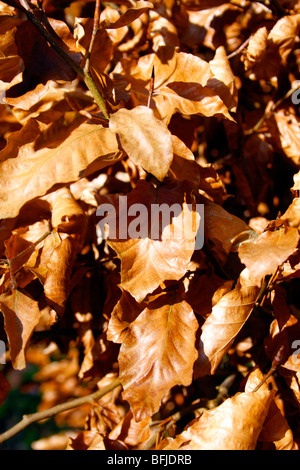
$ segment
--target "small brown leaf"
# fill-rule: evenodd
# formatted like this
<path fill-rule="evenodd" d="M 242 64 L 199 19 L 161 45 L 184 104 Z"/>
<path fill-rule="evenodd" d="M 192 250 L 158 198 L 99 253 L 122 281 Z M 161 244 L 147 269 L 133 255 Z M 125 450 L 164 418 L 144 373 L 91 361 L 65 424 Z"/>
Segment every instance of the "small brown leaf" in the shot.
<path fill-rule="evenodd" d="M 247 391 L 235 394 L 232 398 L 227 398 L 220 406 L 208 411 L 204 411 L 200 417 L 195 420 L 180 434 L 174 439 L 168 438 L 162 441 L 158 449 L 162 450 L 255 450 L 260 433 L 262 429 L 275 393 L 275 391 L 271 391 L 264 389 L 254 393 Z"/>
<path fill-rule="evenodd" d="M 107 29 L 115 29 L 123 27 L 131 23 L 144 13 L 155 6 L 151 2 L 147 1 L 140 1 L 138 0 L 133 7 L 128 8 L 117 20 L 112 22 L 107 19 L 100 22 L 100 27 Z"/>
<path fill-rule="evenodd" d="M 211 314 L 205 321 L 202 328 L 199 345 L 199 356 L 195 365 L 195 372 L 197 376 L 203 376 L 207 374 L 213 374 L 239 332 L 249 317 L 255 304 L 259 289 L 252 280 L 246 268 L 240 275 L 239 279 L 234 289 L 228 292 L 213 306 Z"/>
<path fill-rule="evenodd" d="M 131 110 L 121 109 L 112 115 L 109 124 L 110 129 L 120 137 L 121 144 L 124 150 L 136 165 L 140 165 L 148 172 L 155 176 L 158 180 L 162 181 L 168 172 L 173 156 L 173 151 L 172 138 L 167 126 L 155 117 L 152 110 L 143 106 L 138 106 Z"/>
<path fill-rule="evenodd" d="M 283 227 L 275 231 L 265 231 L 254 241 L 246 241 L 239 246 L 238 252 L 242 263 L 247 267 L 253 278 L 259 285 L 265 276 L 270 275 L 276 271 L 277 267 L 281 265 L 289 256 L 293 254 L 297 247 L 299 239 L 299 234 L 297 228 L 287 227 Z"/>
<path fill-rule="evenodd" d="M 4 326 L 8 339 L 12 364 L 14 368 L 20 370 L 25 368 L 26 364 L 25 354 L 27 345 L 36 326 L 38 325 L 40 317 L 40 310 L 37 302 L 28 295 L 18 290 L 13 290 L 13 291 L 1 294 L 0 297 L 0 307 L 4 317 Z"/>

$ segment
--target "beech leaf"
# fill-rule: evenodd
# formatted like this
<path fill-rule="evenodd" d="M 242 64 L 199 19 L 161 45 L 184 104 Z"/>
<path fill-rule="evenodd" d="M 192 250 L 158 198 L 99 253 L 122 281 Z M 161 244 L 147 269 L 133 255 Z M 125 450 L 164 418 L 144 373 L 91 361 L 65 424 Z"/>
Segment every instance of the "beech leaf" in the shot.
<path fill-rule="evenodd" d="M 276 270 L 287 258 L 294 253 L 297 247 L 299 239 L 299 233 L 296 228 L 288 227 L 282 227 L 275 231 L 268 230 L 262 233 L 255 241 L 247 241 L 241 244 L 238 250 L 241 261 L 248 269 L 251 274 L 253 279 L 256 279 L 259 285 L 265 276 L 273 274 Z"/>
<path fill-rule="evenodd" d="M 116 201 L 114 203 L 118 211 L 116 217 L 116 225 L 126 232 L 122 238 L 108 238 L 108 242 L 121 260 L 121 287 L 129 292 L 139 303 L 163 282 L 167 280 L 179 280 L 185 273 L 189 265 L 191 257 L 194 251 L 196 238 L 200 222 L 200 215 L 191 205 L 184 202 L 184 185 L 179 184 L 174 186 L 156 189 L 149 183 L 142 180 L 128 196 L 126 200 L 127 208 L 119 207 Z M 142 205 L 144 210 L 137 219 L 141 228 L 141 233 L 139 237 L 127 237 L 133 222 L 129 219 L 124 221 L 124 213 L 134 207 L 137 202 Z M 155 215 L 159 215 L 159 206 L 170 211 L 171 218 L 161 225 L 156 226 Z M 172 206 L 176 204 L 177 214 L 173 215 Z M 114 222 L 115 216 L 113 212 L 112 225 Z M 153 213 L 152 207 L 156 208 Z"/>
<path fill-rule="evenodd" d="M 8 144 L 0 153 L 0 199 L 1 205 L 0 218 L 15 217 L 26 202 L 43 195 L 56 184 L 75 181 L 78 177 L 89 173 L 89 165 L 95 171 L 115 163 L 122 155 L 118 147 L 116 137 L 110 130 L 99 125 L 83 123 L 74 129 L 69 135 L 66 128 L 66 137 L 64 141 L 53 148 L 45 147 L 35 150 L 35 141 L 41 134 L 41 130 L 37 121 L 30 120 L 23 129 L 12 134 L 9 138 Z"/>
<path fill-rule="evenodd" d="M 176 294 L 165 294 L 149 304 L 130 325 L 121 347 L 119 356 L 120 374 L 120 379 L 124 389 L 123 398 L 130 403 L 135 420 L 140 421 L 154 414 L 159 408 L 161 399 L 174 385 L 189 385 L 192 379 L 193 365 L 197 357 L 195 346 L 195 339 L 198 323 L 191 307 L 184 301 L 176 301 Z"/>
<path fill-rule="evenodd" d="M 38 302 L 33 299 L 19 290 L 13 290 L 13 291 L 1 294 L 0 297 L 0 308 L 4 317 L 4 326 L 9 342 L 10 354 L 13 367 L 18 370 L 24 369 L 26 365 L 26 361 L 25 354 L 27 345 L 36 326 L 38 325 L 40 317 L 40 310 L 38 306 Z"/>
<path fill-rule="evenodd" d="M 246 268 L 240 275 L 237 285 L 223 296 L 213 307 L 211 313 L 205 321 L 201 329 L 201 334 L 199 344 L 199 356 L 195 365 L 195 372 L 197 376 L 201 376 L 214 373 L 239 332 L 249 317 L 255 304 L 259 291 L 258 287 L 253 280 Z"/>
<path fill-rule="evenodd" d="M 159 450 L 255 450 L 259 436 L 264 424 L 270 406 L 276 392 L 275 390 L 261 389 L 255 393 L 249 391 L 241 392 L 236 394 L 232 397 L 227 399 L 219 406 L 211 410 L 205 411 L 188 426 L 187 429 L 180 434 L 174 439 L 168 438 L 160 443 Z"/>
<path fill-rule="evenodd" d="M 109 124 L 110 129 L 118 135 L 120 139 L 122 147 L 136 165 L 141 165 L 145 170 L 153 175 L 161 182 L 167 174 L 173 157 L 172 135 L 165 124 L 155 117 L 154 112 L 149 108 L 142 106 L 138 106 L 131 110 L 121 109 L 112 115 Z"/>

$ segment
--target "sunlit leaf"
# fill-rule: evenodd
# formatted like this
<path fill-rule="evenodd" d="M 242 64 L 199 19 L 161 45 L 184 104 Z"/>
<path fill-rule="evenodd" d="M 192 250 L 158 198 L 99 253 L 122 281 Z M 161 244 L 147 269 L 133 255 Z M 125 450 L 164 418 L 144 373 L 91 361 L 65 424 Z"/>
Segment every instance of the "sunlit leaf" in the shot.
<path fill-rule="evenodd" d="M 128 401 L 131 405 L 135 419 L 139 421 L 156 412 L 164 395 L 174 386 L 180 384 L 189 385 L 192 379 L 193 365 L 197 355 L 195 347 L 195 336 L 198 325 L 192 309 L 185 301 L 176 301 L 176 294 L 172 293 L 163 295 L 148 305 L 130 325 L 121 347 L 119 356 L 120 378 L 124 389 L 123 398 Z"/>

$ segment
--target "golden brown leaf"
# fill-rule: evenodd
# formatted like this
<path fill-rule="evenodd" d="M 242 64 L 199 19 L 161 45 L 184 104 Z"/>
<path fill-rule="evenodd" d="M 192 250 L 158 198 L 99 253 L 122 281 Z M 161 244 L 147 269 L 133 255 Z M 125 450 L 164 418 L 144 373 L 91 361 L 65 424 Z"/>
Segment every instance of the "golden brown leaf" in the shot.
<path fill-rule="evenodd" d="M 196 236 L 200 222 L 200 214 L 191 205 L 184 202 L 184 192 L 185 185 L 178 184 L 155 189 L 151 184 L 141 180 L 136 188 L 127 197 L 126 202 L 129 213 L 131 207 L 136 212 L 135 203 L 141 204 L 143 209 L 138 217 L 132 220 L 128 216 L 128 221 L 124 219 L 124 213 L 127 209 L 116 204 L 117 214 L 117 226 L 120 230 L 116 237 L 109 237 L 108 242 L 121 260 L 121 287 L 129 292 L 139 303 L 163 282 L 167 280 L 178 280 L 185 274 L 195 247 Z M 135 229 L 139 224 L 141 233 L 130 237 L 131 228 Z M 162 225 L 155 217 L 165 210 Z M 121 230 L 125 232 L 125 236 L 120 237 Z M 174 215 L 173 210 L 178 213 Z"/>
<path fill-rule="evenodd" d="M 292 227 L 282 227 L 275 231 L 265 231 L 254 241 L 246 241 L 240 245 L 238 251 L 241 261 L 247 268 L 259 286 L 265 276 L 273 274 L 279 266 L 293 254 L 297 247 L 299 239 L 299 234 L 297 229 Z"/>
<path fill-rule="evenodd" d="M 247 391 L 235 394 L 233 397 L 227 399 L 219 406 L 211 410 L 203 412 L 201 416 L 188 425 L 187 429 L 180 434 L 175 439 L 167 438 L 159 446 L 159 450 L 255 450 L 258 438 L 263 427 L 269 408 L 274 396 L 275 392 L 267 389 L 261 389 L 254 393 Z"/>
<path fill-rule="evenodd" d="M 0 295 L 0 307 L 4 317 L 4 326 L 8 338 L 9 344 L 11 361 L 14 368 L 20 370 L 25 368 L 26 364 L 25 354 L 28 343 L 32 334 L 40 319 L 40 310 L 38 306 L 38 302 L 33 299 L 27 294 L 24 293 L 19 290 L 14 290 Z"/>
<path fill-rule="evenodd" d="M 121 109 L 112 115 L 109 122 L 110 129 L 119 136 L 122 147 L 131 159 L 136 165 L 140 165 L 148 172 L 154 175 L 161 182 L 168 172 L 173 156 L 173 147 L 171 134 L 166 125 L 156 118 L 152 110 L 143 106 L 138 106 L 131 110 Z"/>
<path fill-rule="evenodd" d="M 114 29 L 123 27 L 128 25 L 138 18 L 141 15 L 146 12 L 153 7 L 153 3 L 146 1 L 140 1 L 138 0 L 133 7 L 129 7 L 117 20 L 112 22 L 107 19 L 100 22 L 101 28 L 110 29 Z"/>
<path fill-rule="evenodd" d="M 213 307 L 211 313 L 203 324 L 199 344 L 199 356 L 195 365 L 195 372 L 197 376 L 201 376 L 214 373 L 239 332 L 249 317 L 255 304 L 259 289 L 252 279 L 246 268 L 240 275 L 239 279 L 235 287 L 224 295 Z"/>
<path fill-rule="evenodd" d="M 197 356 L 195 345 L 195 337 L 198 325 L 192 309 L 186 302 L 176 300 L 176 293 L 170 293 L 161 296 L 149 304 L 129 326 L 121 347 L 119 357 L 120 379 L 124 389 L 123 398 L 129 402 L 136 422 L 154 414 L 159 408 L 161 400 L 166 393 L 175 385 L 189 385 L 192 379 L 193 365 Z"/>
<path fill-rule="evenodd" d="M 238 246 L 241 241 L 249 239 L 256 236 L 256 234 L 244 221 L 228 212 L 220 205 L 206 199 L 204 200 L 205 208 L 205 223 L 204 225 L 205 237 L 216 259 L 223 265 L 226 261 L 230 251 L 236 251 Z"/>
<path fill-rule="evenodd" d="M 30 120 L 21 131 L 11 134 L 7 145 L 0 153 L 0 167 L 1 171 L 0 186 L 1 218 L 15 217 L 26 202 L 43 195 L 56 184 L 74 181 L 79 177 L 89 173 L 89 165 L 94 164 L 91 168 L 95 171 L 114 163 L 123 155 L 119 150 L 116 137 L 110 130 L 99 125 L 83 123 L 74 129 L 66 129 L 65 140 L 53 148 L 45 147 L 35 150 L 35 141 L 41 134 L 41 130 L 37 121 Z"/>

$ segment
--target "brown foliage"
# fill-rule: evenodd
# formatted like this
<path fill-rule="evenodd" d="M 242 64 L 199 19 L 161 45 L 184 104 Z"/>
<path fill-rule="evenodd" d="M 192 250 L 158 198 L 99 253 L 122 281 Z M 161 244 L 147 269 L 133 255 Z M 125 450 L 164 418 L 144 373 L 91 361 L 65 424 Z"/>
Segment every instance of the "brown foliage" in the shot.
<path fill-rule="evenodd" d="M 33 449 L 104 450 L 257 450 L 293 450 L 299 447 L 300 362 L 299 245 L 299 171 L 300 119 L 298 101 L 300 1 L 275 2 L 180 0 L 99 2 L 73 2 L 10 0 L 0 2 L 0 317 L 0 344 L 6 348 L 0 359 L 0 405 L 5 406 L 27 367 L 34 365 L 37 369 L 30 386 L 38 388 L 41 398 L 37 412 L 54 409 L 56 424 L 70 430 L 32 443 Z M 90 394 L 113 384 L 107 393 L 91 403 Z M 58 406 L 74 398 L 82 399 L 62 413 Z M 198 234 L 203 230 L 203 245 L 199 246 Z"/>

